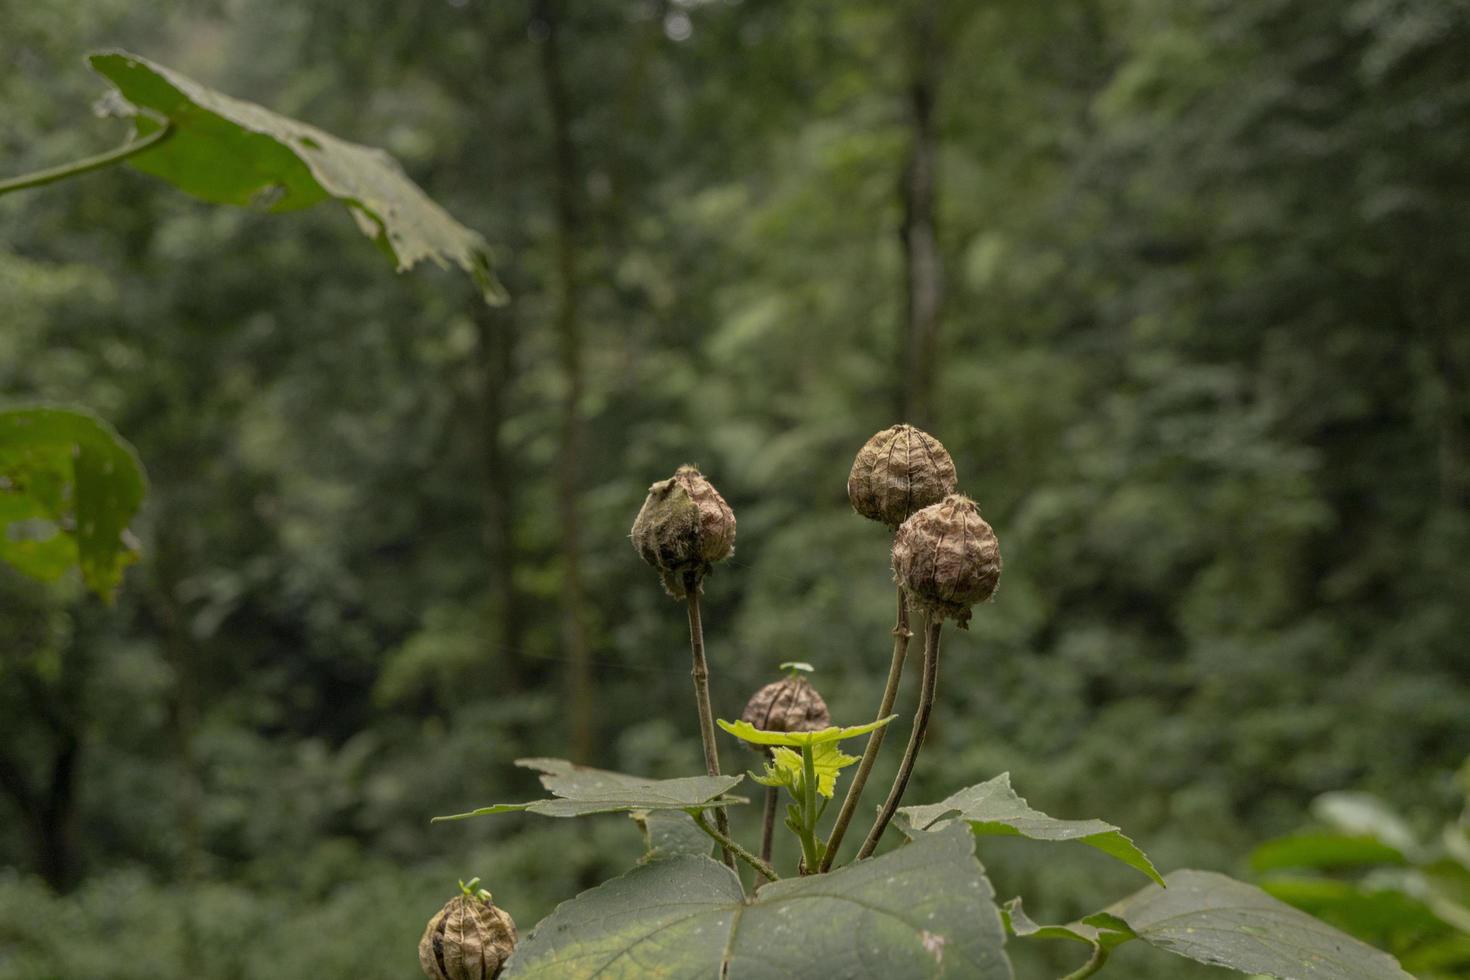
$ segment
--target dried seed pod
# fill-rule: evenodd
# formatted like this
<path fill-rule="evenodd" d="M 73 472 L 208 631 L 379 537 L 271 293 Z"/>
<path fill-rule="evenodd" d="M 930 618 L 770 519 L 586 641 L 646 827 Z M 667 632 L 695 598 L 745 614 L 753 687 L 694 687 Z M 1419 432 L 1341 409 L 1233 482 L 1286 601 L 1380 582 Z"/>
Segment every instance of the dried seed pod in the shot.
<path fill-rule="evenodd" d="M 918 510 L 939 502 L 957 488 L 955 464 L 944 446 L 931 435 L 908 424 L 899 424 L 875 434 L 858 452 L 849 475 L 847 487 L 850 502 L 858 513 L 895 529 Z"/>
<path fill-rule="evenodd" d="M 897 580 L 918 607 L 939 618 L 954 618 L 961 628 L 967 628 L 973 604 L 988 600 L 995 591 L 1002 568 L 998 542 L 990 525 L 982 518 L 975 502 L 960 494 L 951 494 L 942 501 L 916 512 L 897 531 L 892 552 L 892 565 Z"/>
<path fill-rule="evenodd" d="M 514 949 L 517 939 L 516 927 L 509 914 L 492 904 L 488 892 L 471 893 L 467 888 L 466 893 L 452 899 L 430 920 L 419 945 L 419 962 L 426 976 L 432 980 L 491 980 L 498 976 Z"/>
<path fill-rule="evenodd" d="M 733 553 L 737 522 L 732 510 L 711 483 L 693 465 L 684 465 L 670 478 L 653 484 L 633 526 L 631 536 L 636 549 L 643 560 L 659 570 L 666 590 L 673 598 L 684 598 L 691 584 L 696 590 L 713 563 L 723 560 Z"/>
<path fill-rule="evenodd" d="M 761 730 L 779 732 L 797 732 L 818 731 L 831 726 L 830 715 L 825 701 L 805 677 L 795 674 L 782 680 L 765 685 L 752 696 L 742 713 L 742 720 Z M 765 752 L 765 747 L 752 745 L 753 750 Z"/>

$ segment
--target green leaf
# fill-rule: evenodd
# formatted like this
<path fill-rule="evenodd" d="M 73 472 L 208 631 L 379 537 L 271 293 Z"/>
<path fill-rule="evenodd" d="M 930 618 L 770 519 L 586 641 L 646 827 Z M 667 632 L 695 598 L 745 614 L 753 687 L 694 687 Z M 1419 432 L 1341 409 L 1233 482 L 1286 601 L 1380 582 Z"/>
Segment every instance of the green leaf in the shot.
<path fill-rule="evenodd" d="M 1412 980 L 1394 958 L 1274 898 L 1259 889 L 1216 873 L 1186 870 L 1173 872 L 1166 877 L 1167 889 L 1152 885 L 1110 908 L 1146 943 L 1200 962 L 1288 980 Z"/>
<path fill-rule="evenodd" d="M 1038 925 L 1026 915 L 1022 906 L 1022 900 L 1018 897 L 1002 906 L 1002 918 L 1008 931 L 1021 938 L 1032 938 L 1070 940 L 1110 950 L 1137 936 L 1126 922 L 1109 913 L 1098 913 L 1065 925 Z"/>
<path fill-rule="evenodd" d="M 989 883 L 974 856 L 974 839 L 967 833 L 936 834 L 885 855 L 826 874 L 770 883 L 746 900 L 734 873 L 708 858 L 682 857 L 652 861 L 562 904 L 519 943 L 503 978 L 632 980 L 655 976 L 669 980 L 777 980 L 790 977 L 883 978 L 965 977 L 980 980 L 1008 980 L 1012 975 L 1003 951 L 1004 935 Z"/>
<path fill-rule="evenodd" d="M 495 804 L 464 813 L 432 818 L 437 822 L 508 812 L 524 811 L 552 817 L 575 817 L 593 814 L 620 812 L 703 809 L 745 803 L 745 799 L 723 795 L 745 777 L 740 775 L 688 777 L 664 780 L 655 780 L 580 766 L 558 759 L 531 758 L 518 760 L 516 765 L 542 771 L 541 782 L 556 798 L 523 803 Z"/>
<path fill-rule="evenodd" d="M 711 838 L 697 826 L 686 812 L 635 810 L 629 816 L 638 824 L 644 835 L 646 850 L 641 863 L 656 859 L 682 856 L 710 856 L 714 846 Z"/>
<path fill-rule="evenodd" d="M 767 763 L 765 775 L 752 777 L 755 781 L 765 786 L 789 788 L 794 795 L 801 795 L 805 777 L 803 757 L 801 753 L 783 746 L 773 748 L 771 761 Z M 818 793 L 829 800 L 834 796 L 836 779 L 842 769 L 858 762 L 860 757 L 848 756 L 840 750 L 835 742 L 824 742 L 813 747 L 812 752 Z"/>
<path fill-rule="evenodd" d="M 1059 820 L 1033 809 L 1011 787 L 1008 772 L 988 781 L 962 790 L 936 805 L 900 807 L 895 825 L 912 839 L 921 832 L 938 829 L 957 819 L 966 820 L 976 834 L 1021 836 L 1039 841 L 1077 841 L 1097 849 L 1142 872 L 1156 882 L 1164 881 L 1147 856 L 1116 827 L 1099 820 Z"/>
<path fill-rule="evenodd" d="M 1252 869 L 1258 873 L 1286 868 L 1316 869 L 1321 868 L 1343 868 L 1385 864 L 1400 865 L 1407 861 L 1402 852 L 1372 836 L 1353 836 L 1331 833 L 1306 833 L 1269 841 L 1256 848 L 1250 859 Z"/>
<path fill-rule="evenodd" d="M 107 423 L 87 413 L 55 408 L 27 408 L 0 412 L 0 557 L 26 574 L 50 580 L 77 566 L 88 589 L 109 600 L 121 579 L 123 569 L 138 557 L 126 527 L 140 506 L 147 482 L 136 451 Z"/>
<path fill-rule="evenodd" d="M 888 724 L 898 716 L 894 714 L 880 720 L 857 726 L 843 727 L 830 727 L 814 732 L 772 732 L 756 728 L 748 722 L 740 721 L 733 723 L 720 719 L 716 722 L 723 730 L 749 743 L 758 745 L 800 747 L 807 745 L 814 746 L 867 734 Z"/>
<path fill-rule="evenodd" d="M 186 192 L 209 202 L 259 207 L 278 212 L 301 209 L 330 198 L 346 204 L 360 228 L 404 271 L 426 259 L 445 269 L 456 264 L 475 280 L 487 302 L 502 303 L 506 295 L 491 271 L 488 247 L 481 236 L 459 224 L 416 186 L 393 158 L 382 150 L 348 142 L 307 124 L 210 89 L 170 69 L 124 51 L 102 51 L 89 56 L 90 66 L 114 86 L 123 103 L 118 111 L 132 117 L 138 136 L 147 135 L 166 123 L 174 128 L 167 139 L 128 160 L 135 169 L 163 178 Z"/>

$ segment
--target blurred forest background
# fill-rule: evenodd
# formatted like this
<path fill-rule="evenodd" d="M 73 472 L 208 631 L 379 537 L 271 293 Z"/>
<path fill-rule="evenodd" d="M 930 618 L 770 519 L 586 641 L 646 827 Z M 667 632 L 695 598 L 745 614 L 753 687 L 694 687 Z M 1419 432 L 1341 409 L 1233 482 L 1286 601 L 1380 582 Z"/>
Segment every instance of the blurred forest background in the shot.
<path fill-rule="evenodd" d="M 706 617 L 717 715 L 731 718 L 784 659 L 810 660 L 838 722 L 869 719 L 889 662 L 892 588 L 883 529 L 850 513 L 843 486 L 854 452 L 872 432 L 904 419 L 936 433 L 999 536 L 1007 567 L 997 599 L 950 641 L 935 724 L 909 800 L 922 803 L 1005 770 L 1037 808 L 1121 824 L 1164 869 L 1191 865 L 1245 874 L 1256 843 L 1305 826 L 1318 793 L 1353 788 L 1389 798 L 1427 838 L 1464 805 L 1455 774 L 1470 749 L 1470 12 L 1464 0 L 809 0 L 373 0 L 140 3 L 135 0 L 0 0 L 0 174 L 14 175 L 113 146 L 125 127 L 89 115 L 104 86 L 81 62 L 87 50 L 116 44 L 342 136 L 389 149 L 429 193 L 495 244 L 512 303 L 489 310 L 459 277 L 426 271 L 396 278 L 337 206 L 281 217 L 203 204 L 123 169 L 0 199 L 0 405 L 40 400 L 91 408 L 136 444 L 151 476 L 141 547 L 115 606 L 0 569 L 0 978 L 414 977 L 417 934 L 460 879 L 478 874 L 523 927 L 641 853 L 631 820 L 549 821 L 514 815 L 431 828 L 429 816 L 539 793 L 515 757 L 552 754 L 659 777 L 701 772 L 683 617 L 626 541 L 648 483 L 697 461 L 738 513 L 737 555 L 707 582 Z M 1037 919 L 1094 910 L 1144 882 L 1097 854 L 1002 840 L 980 847 L 1003 898 L 1021 892 Z M 1197 975 L 1125 949 L 1113 972 L 1137 977 Z M 1019 968 L 1040 977 L 1076 953 L 1044 950 Z M 889 750 L 872 785 L 886 785 L 899 751 Z M 754 764 L 727 743 L 726 769 Z M 899 701 L 907 726 L 917 671 Z M 760 818 L 731 814 L 748 840 Z"/>

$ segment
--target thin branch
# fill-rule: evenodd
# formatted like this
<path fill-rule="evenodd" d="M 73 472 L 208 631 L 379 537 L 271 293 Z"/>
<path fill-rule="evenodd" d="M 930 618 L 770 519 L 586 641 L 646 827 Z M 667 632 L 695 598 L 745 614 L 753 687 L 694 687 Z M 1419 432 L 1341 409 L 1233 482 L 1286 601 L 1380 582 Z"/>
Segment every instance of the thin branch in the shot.
<path fill-rule="evenodd" d="M 172 135 L 174 131 L 172 123 L 165 121 L 159 130 L 107 152 L 70 163 L 5 180 L 0 182 L 0 195 L 41 186 L 109 167 L 156 146 Z"/>
<path fill-rule="evenodd" d="M 769 864 L 771 860 L 773 851 L 773 841 L 775 821 L 779 799 L 779 790 L 775 787 L 766 787 L 761 850 L 760 856 L 762 860 Z"/>
<path fill-rule="evenodd" d="M 702 810 L 690 812 L 695 824 L 724 848 L 727 853 L 733 853 L 752 867 L 760 875 L 771 881 L 779 880 L 779 876 L 770 864 L 748 851 L 728 835 L 711 826 L 705 818 Z"/>
<path fill-rule="evenodd" d="M 859 801 L 882 744 L 887 728 L 886 724 L 870 734 L 859 766 L 850 785 L 827 842 L 820 870 L 824 873 L 830 869 Z M 893 629 L 894 645 L 889 674 L 876 719 L 880 720 L 889 716 L 897 694 L 912 632 L 909 628 L 908 604 L 902 586 L 897 586 L 897 620 Z"/>
<path fill-rule="evenodd" d="M 914 719 L 910 739 L 890 792 L 859 853 L 859 860 L 872 855 L 901 801 L 923 743 L 933 705 L 937 675 L 942 618 L 931 615 L 926 619 L 923 675 L 919 704 Z"/>
<path fill-rule="evenodd" d="M 707 775 L 716 776 L 721 775 L 709 689 L 709 672 L 705 653 L 699 599 L 699 582 L 695 576 L 689 575 L 686 582 L 687 605 L 693 666 L 692 671 L 707 771 Z M 722 808 L 715 810 L 716 826 L 728 840 L 729 829 L 726 811 Z M 731 848 L 727 845 L 724 851 L 724 860 L 727 866 L 735 868 Z"/>

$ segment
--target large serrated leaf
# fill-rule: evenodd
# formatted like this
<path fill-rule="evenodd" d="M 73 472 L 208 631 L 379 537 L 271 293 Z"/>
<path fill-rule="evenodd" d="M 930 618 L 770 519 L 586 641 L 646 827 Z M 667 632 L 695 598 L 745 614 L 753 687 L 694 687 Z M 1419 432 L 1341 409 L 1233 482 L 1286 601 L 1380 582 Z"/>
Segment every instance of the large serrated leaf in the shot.
<path fill-rule="evenodd" d="M 966 820 L 977 835 L 1017 835 L 1040 841 L 1076 841 L 1095 848 L 1142 872 L 1156 882 L 1164 881 L 1147 856 L 1118 828 L 1099 820 L 1064 820 L 1051 817 L 1034 809 L 1011 788 L 1008 772 L 987 781 L 959 791 L 938 804 L 902 807 L 898 812 L 897 827 L 908 836 L 914 837 L 920 832 L 938 829 L 955 820 Z"/>
<path fill-rule="evenodd" d="M 506 812 L 524 811 L 552 817 L 571 817 L 614 812 L 691 810 L 745 803 L 745 799 L 723 795 L 743 779 L 742 775 L 689 777 L 658 780 L 580 766 L 558 759 L 533 758 L 517 760 L 517 765 L 542 771 L 541 781 L 556 798 L 525 803 L 496 804 L 465 813 L 433 818 L 439 822 Z"/>
<path fill-rule="evenodd" d="M 0 558 L 36 578 L 53 579 L 73 567 L 79 567 L 86 586 L 103 598 L 111 597 L 125 567 L 137 557 L 124 532 L 142 501 L 147 482 L 136 452 L 108 423 L 83 412 L 44 407 L 0 411 Z"/>
<path fill-rule="evenodd" d="M 503 977 L 620 980 L 655 976 L 671 980 L 775 980 L 792 977 L 840 977 L 849 980 L 938 977 L 1007 980 L 1013 976 L 1003 951 L 1004 935 L 989 883 L 974 856 L 974 837 L 958 830 L 929 836 L 897 851 L 826 874 L 771 883 L 746 900 L 734 873 L 708 858 L 680 857 L 653 861 L 562 904 L 520 943 Z"/>
<path fill-rule="evenodd" d="M 169 124 L 173 128 L 167 139 L 129 159 L 129 164 L 206 201 L 285 211 L 300 209 L 330 198 L 346 204 L 364 233 L 382 248 L 403 272 L 425 259 L 445 268 L 455 264 L 472 277 L 488 302 L 503 302 L 505 293 L 491 271 L 487 245 L 480 235 L 455 221 L 404 174 L 397 162 L 384 151 L 346 141 L 307 124 L 210 89 L 173 70 L 124 51 L 104 51 L 91 54 L 88 64 L 114 86 L 141 137 Z"/>
<path fill-rule="evenodd" d="M 1412 980 L 1392 956 L 1364 943 L 1276 899 L 1257 888 L 1212 872 L 1186 870 L 1173 872 L 1166 877 L 1167 889 L 1151 885 L 1107 910 L 1122 919 L 1143 940 L 1159 948 L 1204 963 L 1287 980 Z"/>

